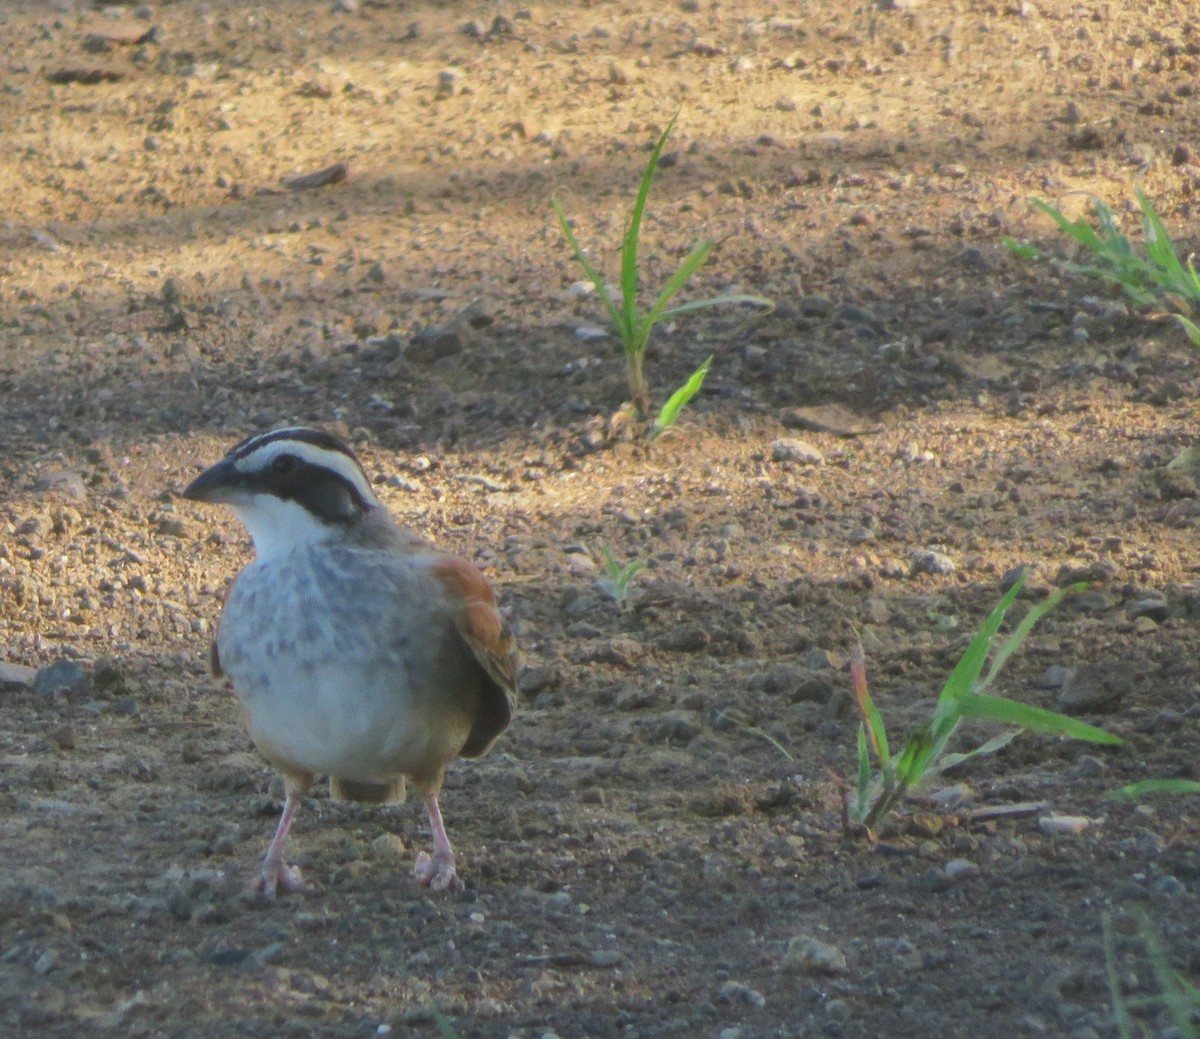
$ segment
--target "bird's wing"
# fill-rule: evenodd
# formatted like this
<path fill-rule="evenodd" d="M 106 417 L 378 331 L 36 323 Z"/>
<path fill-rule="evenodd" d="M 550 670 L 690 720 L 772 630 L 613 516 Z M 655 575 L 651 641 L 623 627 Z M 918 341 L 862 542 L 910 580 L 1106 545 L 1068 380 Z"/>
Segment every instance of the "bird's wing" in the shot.
<path fill-rule="evenodd" d="M 479 714 L 461 754 L 474 758 L 484 753 L 507 726 L 517 703 L 517 672 L 519 656 L 511 629 L 497 606 L 493 590 L 481 571 L 467 560 L 452 555 L 437 555 L 429 568 L 446 590 L 455 606 L 452 616 L 455 627 L 488 678 Z"/>

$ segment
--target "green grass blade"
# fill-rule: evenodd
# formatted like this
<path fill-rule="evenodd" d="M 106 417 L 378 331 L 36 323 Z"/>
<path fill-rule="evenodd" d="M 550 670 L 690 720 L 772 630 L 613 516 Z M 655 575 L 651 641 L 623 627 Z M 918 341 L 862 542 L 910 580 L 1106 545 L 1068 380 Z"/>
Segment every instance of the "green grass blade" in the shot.
<path fill-rule="evenodd" d="M 1135 258 L 1135 254 L 1132 244 L 1119 228 L 1110 207 L 1099 198 L 1094 198 L 1093 207 L 1103 232 L 1101 236 L 1104 246 L 1104 251 L 1118 261 L 1127 258 Z"/>
<path fill-rule="evenodd" d="M 1018 259 L 1033 261 L 1037 260 L 1041 258 L 1041 253 L 1039 249 L 1027 243 L 1022 243 L 1009 236 L 1005 236 L 1002 240 L 1002 244 Z"/>
<path fill-rule="evenodd" d="M 1116 962 L 1115 944 L 1112 932 L 1111 920 L 1106 915 L 1102 920 L 1102 926 L 1105 972 L 1113 1013 L 1113 1022 L 1121 1039 L 1134 1039 L 1133 1021 L 1123 995 L 1119 973 Z"/>
<path fill-rule="evenodd" d="M 1200 781 L 1180 779 L 1150 779 L 1129 784 L 1114 791 L 1112 796 L 1129 799 L 1136 798 L 1151 794 L 1195 794 L 1200 793 Z"/>
<path fill-rule="evenodd" d="M 775 302 L 769 298 L 751 294 L 726 294 L 693 301 L 667 308 L 659 312 L 658 316 L 659 320 L 711 307 L 727 304 L 749 304 L 763 307 L 767 311 L 774 310 Z"/>
<path fill-rule="evenodd" d="M 1184 330 L 1190 341 L 1195 346 L 1200 347 L 1200 327 L 1190 319 L 1180 314 L 1175 314 L 1174 317 Z"/>
<path fill-rule="evenodd" d="M 933 742 L 929 732 L 925 729 L 911 736 L 895 762 L 894 772 L 904 790 L 913 787 L 923 778 L 933 757 Z"/>
<path fill-rule="evenodd" d="M 551 204 L 558 219 L 561 230 L 571 246 L 577 260 L 596 289 L 602 300 L 618 335 L 624 340 L 627 335 L 622 313 L 617 307 L 608 290 L 602 275 L 588 260 L 570 225 L 564 209 L 555 197 L 551 197 Z"/>
<path fill-rule="evenodd" d="M 1108 745 L 1120 745 L 1124 743 L 1123 739 L 1103 729 L 1055 712 L 1014 701 L 1007 698 L 981 694 L 963 698 L 960 705 L 962 716 L 1018 726 L 1023 729 Z"/>
<path fill-rule="evenodd" d="M 1166 1008 L 1180 1036 L 1194 1038 L 1196 1034 L 1192 1013 L 1198 1009 L 1192 986 L 1171 966 L 1167 953 L 1157 932 L 1152 929 L 1147 922 L 1142 926 L 1142 937 L 1156 982 L 1162 994 L 1162 1003 Z"/>
<path fill-rule="evenodd" d="M 704 263 L 714 244 L 711 240 L 705 240 L 696 245 L 665 285 L 645 316 L 643 321 L 651 327 L 660 319 L 670 299 L 679 291 Z"/>
<path fill-rule="evenodd" d="M 947 754 L 939 758 L 935 766 L 937 772 L 943 772 L 972 758 L 994 753 L 1004 748 L 1018 736 L 1021 730 L 1013 728 L 986 741 L 981 745 L 967 752 Z"/>
<path fill-rule="evenodd" d="M 1148 257 L 1166 273 L 1172 286 L 1182 293 L 1187 293 L 1187 273 L 1179 259 L 1166 228 L 1148 196 L 1139 188 L 1135 188 L 1135 194 L 1142 212 L 1144 232 Z"/>
<path fill-rule="evenodd" d="M 867 802 L 871 776 L 871 769 L 870 756 L 865 726 L 860 722 L 857 740 L 857 759 L 858 767 L 857 790 L 857 803 L 861 805 Z"/>
<path fill-rule="evenodd" d="M 946 682 L 935 710 L 935 722 L 941 716 L 952 712 L 954 703 L 972 694 L 987 658 L 989 651 L 1006 613 L 1016 598 L 1024 584 L 1026 575 L 1022 574 L 983 623 Z"/>
<path fill-rule="evenodd" d="M 656 144 L 647 163 L 623 241 L 620 277 L 626 318 L 630 328 L 637 324 L 638 273 L 638 250 L 641 226 L 649 194 L 663 149 L 681 111 L 677 109 Z"/>
<path fill-rule="evenodd" d="M 1059 210 L 1040 199 L 1035 197 L 1031 201 L 1033 205 L 1051 217 L 1058 225 L 1061 230 L 1081 244 L 1099 254 L 1103 254 L 1105 250 L 1104 244 L 1091 226 L 1082 219 L 1075 221 L 1070 220 Z"/>
<path fill-rule="evenodd" d="M 654 423 L 652 436 L 657 436 L 663 431 L 672 427 L 676 422 L 682 409 L 686 406 L 701 388 L 713 360 L 713 355 L 710 355 L 682 386 L 675 391 L 663 405 Z"/>
<path fill-rule="evenodd" d="M 439 1034 L 444 1039 L 461 1039 L 461 1038 L 447 1017 L 439 1010 L 435 1007 L 430 1007 L 429 1010 L 433 1018 Z"/>
<path fill-rule="evenodd" d="M 1088 582 L 1079 582 L 1059 589 L 1032 607 L 1021 620 L 1013 632 L 997 651 L 986 676 L 976 687 L 976 692 L 981 692 L 989 687 L 1013 652 L 1022 644 L 1032 629 L 1046 613 L 1055 608 L 1063 599 L 1083 591 L 1088 587 Z"/>
<path fill-rule="evenodd" d="M 865 656 L 861 642 L 857 642 L 852 652 L 850 663 L 850 673 L 855 702 L 862 723 L 866 726 L 871 748 L 876 755 L 885 771 L 891 768 L 891 757 L 885 723 L 869 692 L 866 674 Z"/>

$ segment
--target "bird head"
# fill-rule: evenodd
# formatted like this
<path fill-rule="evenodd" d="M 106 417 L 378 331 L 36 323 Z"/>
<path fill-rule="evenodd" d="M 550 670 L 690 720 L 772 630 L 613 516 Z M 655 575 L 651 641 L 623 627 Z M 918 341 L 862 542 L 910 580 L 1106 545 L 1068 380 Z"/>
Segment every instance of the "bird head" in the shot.
<path fill-rule="evenodd" d="M 295 426 L 253 436 L 237 444 L 222 460 L 202 473 L 182 492 L 185 499 L 228 505 L 248 529 L 260 559 L 342 535 L 380 505 L 357 456 L 345 442 L 327 431 Z"/>

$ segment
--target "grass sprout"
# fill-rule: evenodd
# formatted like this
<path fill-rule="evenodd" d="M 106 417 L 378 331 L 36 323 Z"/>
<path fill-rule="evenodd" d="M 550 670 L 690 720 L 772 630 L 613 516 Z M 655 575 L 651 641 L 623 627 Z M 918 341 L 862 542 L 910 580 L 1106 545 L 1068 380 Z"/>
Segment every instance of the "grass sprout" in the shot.
<path fill-rule="evenodd" d="M 1083 218 L 1071 220 L 1059 209 L 1038 198 L 1032 199 L 1032 204 L 1052 218 L 1061 230 L 1087 250 L 1090 262 L 1063 262 L 1067 270 L 1119 285 L 1134 304 L 1140 307 L 1163 307 L 1172 313 L 1194 346 L 1200 347 L 1200 327 L 1191 318 L 1200 307 L 1200 280 L 1191 256 L 1183 262 L 1150 198 L 1139 188 L 1134 190 L 1141 212 L 1144 242 L 1144 254 L 1120 231 L 1110 207 L 1099 198 L 1092 198 L 1096 227 Z M 1040 260 L 1042 253 L 1035 247 L 1006 238 L 1005 244 L 1019 259 Z"/>
<path fill-rule="evenodd" d="M 646 418 L 651 410 L 649 385 L 645 370 L 645 353 L 650 334 L 659 322 L 693 311 L 725 304 L 750 304 L 772 309 L 773 301 L 754 294 L 725 294 L 670 306 L 671 301 L 703 265 L 715 243 L 704 239 L 694 247 L 647 307 L 642 301 L 639 253 L 645 209 L 663 149 L 679 115 L 677 111 L 659 138 L 646 165 L 622 241 L 619 281 L 619 298 L 615 298 L 598 268 L 592 264 L 578 240 L 563 207 L 556 197 L 550 200 L 560 226 L 578 261 L 599 295 L 624 350 L 631 402 L 638 416 Z M 668 400 L 659 412 L 652 431 L 653 437 L 673 426 L 682 410 L 700 389 L 712 361 L 711 355 Z"/>
<path fill-rule="evenodd" d="M 1181 779 L 1149 779 L 1124 786 L 1113 792 L 1113 796 L 1129 799 L 1160 793 L 1182 795 L 1200 793 L 1200 781 Z"/>
<path fill-rule="evenodd" d="M 621 563 L 607 546 L 601 546 L 601 552 L 604 558 L 604 575 L 597 579 L 597 584 L 603 592 L 615 601 L 622 604 L 626 601 L 630 582 L 636 574 L 648 566 L 648 562 L 643 559 L 636 559 L 625 564 Z"/>
<path fill-rule="evenodd" d="M 1085 582 L 1060 589 L 1030 609 L 1006 640 L 997 644 L 1001 625 L 1025 582 L 1022 574 L 983 623 L 946 682 L 929 721 L 910 736 L 898 754 L 893 752 L 883 718 L 868 691 L 864 653 L 860 644 L 853 653 L 850 666 L 855 701 L 861 718 L 857 740 L 857 774 L 853 791 L 844 782 L 844 823 L 847 829 L 864 828 L 869 833 L 882 817 L 897 807 L 912 789 L 928 776 L 969 758 L 998 751 L 1025 729 L 1110 745 L 1124 742 L 1107 731 L 1066 716 L 987 693 L 1007 661 L 1020 646 L 1038 621 L 1065 598 L 1088 586 Z M 969 717 L 1016 726 L 965 753 L 946 753 L 947 744 L 961 722 Z"/>
<path fill-rule="evenodd" d="M 1161 939 L 1144 916 L 1141 923 L 1140 933 L 1157 990 L 1156 994 L 1134 998 L 1125 995 L 1117 962 L 1114 936 L 1111 921 L 1106 917 L 1102 922 L 1105 970 L 1113 1013 L 1113 1020 L 1119 1039 L 1144 1039 L 1149 1036 L 1171 1033 L 1182 1039 L 1200 1039 L 1196 1021 L 1200 1016 L 1200 991 L 1177 970 L 1172 967 Z M 1174 1028 L 1162 1029 L 1152 1028 L 1134 1016 L 1139 1011 L 1155 1016 L 1165 1011 Z"/>

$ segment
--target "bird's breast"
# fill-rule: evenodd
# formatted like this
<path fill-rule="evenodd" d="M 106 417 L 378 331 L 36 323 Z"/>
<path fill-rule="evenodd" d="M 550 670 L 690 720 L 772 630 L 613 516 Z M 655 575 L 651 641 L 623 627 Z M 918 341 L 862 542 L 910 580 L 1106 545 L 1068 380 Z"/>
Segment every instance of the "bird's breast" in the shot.
<path fill-rule="evenodd" d="M 432 576 L 406 557 L 309 548 L 251 564 L 234 582 L 217 636 L 221 661 L 249 715 L 250 734 L 275 765 L 368 782 L 440 767 L 459 753 L 478 706 L 478 681 L 468 660 L 454 650 L 454 629 Z"/>

